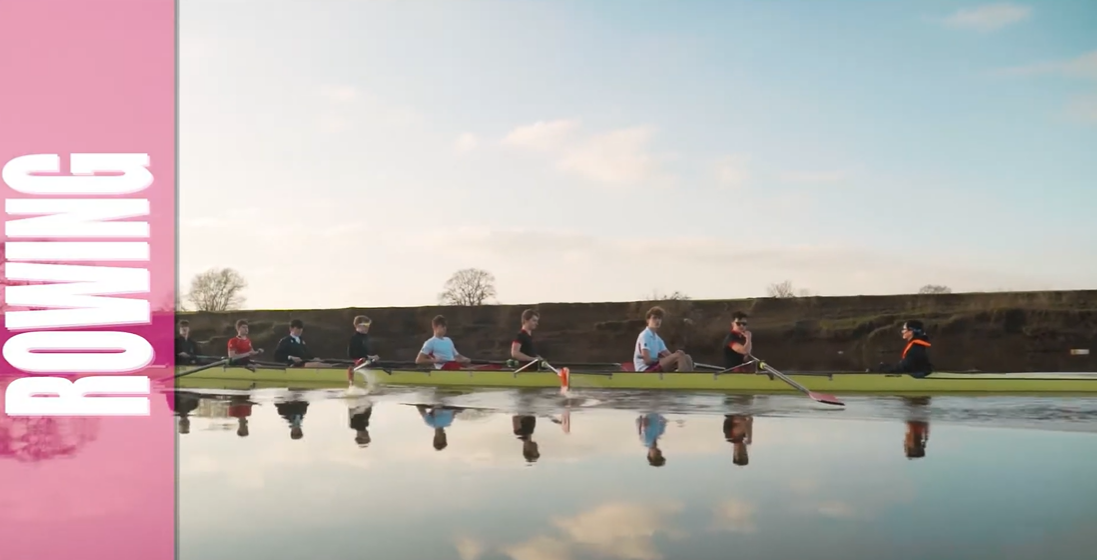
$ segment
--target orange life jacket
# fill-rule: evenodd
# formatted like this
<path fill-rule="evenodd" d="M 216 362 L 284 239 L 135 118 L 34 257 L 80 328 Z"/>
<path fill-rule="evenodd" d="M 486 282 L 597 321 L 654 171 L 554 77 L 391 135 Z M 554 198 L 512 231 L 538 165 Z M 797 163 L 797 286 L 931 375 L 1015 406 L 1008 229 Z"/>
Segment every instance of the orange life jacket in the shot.
<path fill-rule="evenodd" d="M 931 347 L 930 343 L 926 341 L 918 339 L 912 339 L 907 345 L 904 349 L 902 353 L 902 357 L 904 360 L 911 347 L 916 344 L 923 346 L 927 348 Z"/>

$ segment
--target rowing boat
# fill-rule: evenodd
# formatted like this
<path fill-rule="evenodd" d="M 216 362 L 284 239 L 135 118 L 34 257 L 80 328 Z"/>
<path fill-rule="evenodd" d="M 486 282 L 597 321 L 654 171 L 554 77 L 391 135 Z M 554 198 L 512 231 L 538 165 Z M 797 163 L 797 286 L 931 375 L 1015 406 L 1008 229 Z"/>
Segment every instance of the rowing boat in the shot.
<path fill-rule="evenodd" d="M 1039 394 L 1043 393 L 1076 394 L 1097 393 L 1097 373 L 936 373 L 926 379 L 915 379 L 905 374 L 852 373 L 793 373 L 788 376 L 811 390 L 842 394 L 861 393 L 906 395 L 956 393 L 1007 394 L 1016 393 Z M 594 388 L 648 390 L 716 391 L 758 393 L 780 393 L 796 391 L 787 384 L 766 374 L 694 372 L 678 373 L 653 373 L 586 371 L 570 371 L 571 389 Z M 553 372 L 527 370 L 516 373 L 512 370 L 452 370 L 374 369 L 361 372 L 354 377 L 357 384 L 502 388 L 558 388 L 561 382 Z M 176 380 L 179 387 L 248 386 L 311 388 L 335 388 L 348 386 L 348 370 L 339 368 L 277 368 L 251 370 L 237 367 L 223 368 L 218 367 L 196 372 Z M 182 373 L 192 368 L 178 367 L 177 372 Z"/>

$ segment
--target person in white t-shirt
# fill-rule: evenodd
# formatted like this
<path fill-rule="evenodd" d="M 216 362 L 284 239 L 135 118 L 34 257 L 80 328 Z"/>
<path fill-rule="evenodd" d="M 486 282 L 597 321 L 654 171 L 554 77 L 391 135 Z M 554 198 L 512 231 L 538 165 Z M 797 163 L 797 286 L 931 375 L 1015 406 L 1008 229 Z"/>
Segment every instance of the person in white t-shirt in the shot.
<path fill-rule="evenodd" d="M 454 370 L 470 363 L 470 359 L 458 353 L 453 342 L 446 336 L 447 330 L 446 320 L 441 314 L 432 318 L 433 337 L 426 341 L 416 358 L 415 363 L 419 365 L 432 365 L 435 369 L 446 370 Z"/>
<path fill-rule="evenodd" d="M 692 358 L 681 350 L 671 353 L 658 333 L 660 327 L 665 314 L 663 309 L 657 306 L 650 309 L 646 314 L 647 326 L 638 336 L 634 350 L 633 364 L 636 372 L 668 372 L 675 371 L 684 372 L 693 371 L 694 365 Z"/>

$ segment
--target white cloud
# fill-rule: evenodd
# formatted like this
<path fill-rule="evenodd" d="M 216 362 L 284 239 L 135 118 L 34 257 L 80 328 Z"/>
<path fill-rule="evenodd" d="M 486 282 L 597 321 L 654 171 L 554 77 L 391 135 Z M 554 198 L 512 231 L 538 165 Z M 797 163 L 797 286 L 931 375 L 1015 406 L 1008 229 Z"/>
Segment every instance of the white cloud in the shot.
<path fill-rule="evenodd" d="M 738 499 L 728 499 L 717 505 L 714 509 L 714 530 L 740 533 L 753 533 L 757 531 L 754 515 L 757 508 L 752 504 Z"/>
<path fill-rule="evenodd" d="M 473 133 L 465 133 L 459 136 L 455 143 L 455 150 L 460 153 L 465 153 L 470 152 L 476 149 L 479 143 L 478 139 Z"/>
<path fill-rule="evenodd" d="M 455 540 L 454 545 L 461 560 L 476 560 L 482 556 L 487 550 L 486 546 L 481 541 L 467 537 L 461 537 Z"/>
<path fill-rule="evenodd" d="M 1073 119 L 1085 123 L 1097 124 L 1097 96 L 1079 97 L 1067 105 L 1067 115 Z"/>
<path fill-rule="evenodd" d="M 613 131 L 591 137 L 570 149 L 558 163 L 560 169 L 573 172 L 593 181 L 609 184 L 639 183 L 658 178 L 661 173 L 659 167 L 659 158 L 650 151 L 648 145 L 654 133 L 650 127 L 633 127 Z"/>
<path fill-rule="evenodd" d="M 596 556 L 624 560 L 661 560 L 664 556 L 656 547 L 654 539 L 661 535 L 675 539 L 686 538 L 685 532 L 671 526 L 671 518 L 682 511 L 682 504 L 658 504 L 609 502 L 573 516 L 553 518 L 552 523 L 562 533 L 557 536 L 539 535 L 521 543 L 500 548 L 503 552 L 515 560 L 568 560 L 576 556 L 588 556 L 577 552 L 594 552 Z"/>
<path fill-rule="evenodd" d="M 661 165 L 669 157 L 654 153 L 650 146 L 655 130 L 647 126 L 633 126 L 596 134 L 580 135 L 581 122 L 573 119 L 551 121 L 542 121 L 515 128 L 503 140 L 504 145 L 550 155 L 554 160 L 558 169 L 595 182 L 611 185 L 636 184 L 651 182 L 666 182 L 672 179 L 662 172 Z"/>
<path fill-rule="evenodd" d="M 352 101 L 359 97 L 359 93 L 357 89 L 351 86 L 341 85 L 328 85 L 321 87 L 320 92 L 322 96 L 332 101 L 341 102 L 347 102 Z"/>
<path fill-rule="evenodd" d="M 1088 79 L 1097 79 L 1097 51 L 1093 51 L 1068 60 L 1049 61 L 998 70 L 995 74 L 1009 76 L 1024 76 L 1053 74 L 1068 77 Z"/>
<path fill-rule="evenodd" d="M 749 156 L 742 154 L 724 156 L 716 163 L 716 177 L 718 182 L 723 185 L 736 188 L 744 186 L 750 180 L 750 173 L 748 168 L 750 160 Z"/>
<path fill-rule="evenodd" d="M 656 548 L 653 540 L 656 535 L 663 534 L 673 538 L 681 538 L 685 536 L 681 531 L 671 527 L 669 518 L 681 512 L 683 505 L 673 504 L 608 503 L 571 517 L 554 519 L 553 524 L 564 532 L 570 542 L 595 550 L 600 556 L 618 558 L 625 560 L 660 560 L 663 556 Z"/>
<path fill-rule="evenodd" d="M 840 182 L 847 179 L 847 173 L 840 171 L 788 171 L 778 173 L 778 179 L 785 182 L 792 183 L 815 184 L 831 184 Z"/>
<path fill-rule="evenodd" d="M 974 8 L 961 9 L 944 20 L 945 25 L 956 28 L 969 29 L 984 32 L 995 31 L 1023 21 L 1029 18 L 1031 14 L 1031 8 L 1021 5 L 1006 3 L 984 5 Z"/>
<path fill-rule="evenodd" d="M 518 544 L 509 546 L 502 549 L 505 554 L 514 560 L 570 560 L 572 556 L 568 544 L 558 539 L 545 536 L 540 536 Z"/>
<path fill-rule="evenodd" d="M 580 128 L 580 121 L 571 119 L 549 121 L 541 121 L 528 125 L 518 127 L 511 131 L 503 140 L 503 144 L 528 149 L 540 151 L 553 151 L 563 149 L 566 144 L 574 137 L 574 133 Z"/>

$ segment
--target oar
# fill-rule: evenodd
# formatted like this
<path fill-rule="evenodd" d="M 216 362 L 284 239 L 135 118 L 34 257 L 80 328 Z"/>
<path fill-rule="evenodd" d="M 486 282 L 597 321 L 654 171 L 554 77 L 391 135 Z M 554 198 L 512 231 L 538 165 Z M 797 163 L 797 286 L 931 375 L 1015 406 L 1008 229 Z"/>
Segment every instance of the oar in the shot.
<path fill-rule="evenodd" d="M 716 373 L 728 373 L 755 363 L 756 360 L 752 360 L 730 368 L 727 368 L 715 365 L 699 363 L 693 364 L 697 367 L 712 370 L 717 370 Z"/>
<path fill-rule="evenodd" d="M 750 356 L 753 360 L 758 361 L 762 368 L 766 371 L 807 395 L 814 400 L 822 403 L 840 406 L 845 406 L 845 404 L 832 395 L 815 392 L 808 389 L 754 356 Z"/>
<path fill-rule="evenodd" d="M 561 393 L 566 393 L 570 387 L 570 371 L 568 367 L 564 367 L 559 370 L 546 361 L 542 360 L 541 363 L 542 363 L 557 375 L 561 383 Z"/>
<path fill-rule="evenodd" d="M 230 358 L 225 358 L 219 361 L 194 368 L 174 375 L 174 379 L 176 379 L 201 371 L 209 369 L 227 364 L 230 360 Z"/>

